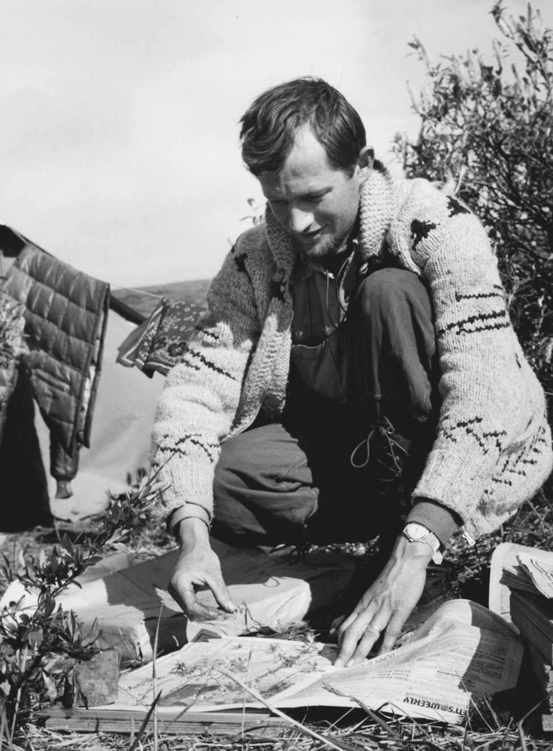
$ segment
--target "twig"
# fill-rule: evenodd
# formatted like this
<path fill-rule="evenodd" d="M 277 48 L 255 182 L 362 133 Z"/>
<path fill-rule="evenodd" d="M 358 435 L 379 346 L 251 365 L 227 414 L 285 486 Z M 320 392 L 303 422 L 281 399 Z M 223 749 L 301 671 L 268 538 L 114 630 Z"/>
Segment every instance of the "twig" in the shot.
<path fill-rule="evenodd" d="M 527 748 L 526 740 L 522 726 L 519 723 L 518 728 L 518 729 L 522 750 L 523 751 L 528 751 L 528 746 Z"/>
<path fill-rule="evenodd" d="M 472 695 L 469 695 L 469 700 L 471 705 L 478 715 L 481 721 L 485 724 L 487 728 L 490 733 L 494 732 L 494 729 L 493 729 L 481 710 L 479 704 L 473 699 Z M 461 680 L 461 688 L 466 691 L 467 690 Z"/>
<path fill-rule="evenodd" d="M 411 729 L 416 728 L 417 731 L 425 736 L 426 736 L 426 742 L 428 746 L 436 751 L 442 751 L 440 746 L 436 745 L 433 741 L 431 735 L 425 727 L 417 721 L 414 717 L 410 715 L 406 715 L 405 710 L 401 708 L 395 704 L 391 702 L 387 702 L 386 704 L 396 710 L 397 710 L 399 716 L 403 715 L 407 717 L 412 724 Z M 379 706 L 379 711 L 381 708 Z"/>
<path fill-rule="evenodd" d="M 10 747 L 13 743 L 16 730 L 22 691 L 24 684 L 24 678 L 22 678 L 17 690 L 13 716 L 9 740 Z M 21 667 L 22 676 L 25 676 L 28 651 L 27 645 L 26 644 L 22 652 Z"/>
<path fill-rule="evenodd" d="M 401 742 L 402 740 L 401 736 L 396 731 L 389 727 L 387 723 L 372 709 L 361 700 L 356 697 L 343 692 L 333 686 L 325 685 L 325 688 L 330 692 L 354 702 L 362 709 L 366 712 L 369 717 L 392 737 L 396 741 Z"/>
<path fill-rule="evenodd" d="M 541 699 L 527 711 L 525 715 L 521 718 L 517 724 L 518 733 L 521 742 L 522 750 L 527 751 L 526 741 L 523 730 L 523 726 L 526 721 L 538 708 L 542 703 Z"/>
<path fill-rule="evenodd" d="M 152 686 L 153 696 L 161 696 L 161 690 L 158 695 L 157 688 L 157 657 L 159 638 L 159 632 L 163 605 L 160 605 L 156 626 L 153 649 L 152 674 Z M 158 751 L 158 718 L 157 709 L 155 707 L 153 717 L 154 747 L 154 751 Z"/>
<path fill-rule="evenodd" d="M 242 689 L 251 695 L 254 699 L 262 704 L 274 714 L 285 720 L 304 734 L 309 736 L 315 739 L 336 751 L 344 751 L 343 747 L 336 744 L 287 715 L 261 696 L 258 692 L 248 686 L 235 676 L 221 669 L 217 669 L 222 675 L 238 684 Z"/>
<path fill-rule="evenodd" d="M 159 701 L 161 697 L 161 690 L 152 703 L 141 725 L 138 733 L 134 741 L 128 750 L 129 751 L 136 751 L 139 743 L 147 727 L 149 721 L 152 714 L 156 708 Z"/>
<path fill-rule="evenodd" d="M 345 710 L 329 727 L 329 730 L 332 730 L 334 728 L 350 714 L 354 709 L 350 707 Z M 354 730 L 359 727 L 365 722 L 364 718 L 356 724 L 353 729 Z"/>

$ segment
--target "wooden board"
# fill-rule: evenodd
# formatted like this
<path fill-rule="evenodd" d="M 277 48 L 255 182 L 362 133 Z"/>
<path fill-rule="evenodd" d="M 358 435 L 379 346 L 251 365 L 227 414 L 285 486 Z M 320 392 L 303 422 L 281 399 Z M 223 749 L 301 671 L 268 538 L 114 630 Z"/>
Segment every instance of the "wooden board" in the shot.
<path fill-rule="evenodd" d="M 291 725 L 280 719 L 262 711 L 232 712 L 183 712 L 182 708 L 165 708 L 158 709 L 158 732 L 162 734 L 197 735 L 202 733 L 218 735 L 240 735 L 245 732 L 252 736 L 275 737 L 282 735 L 291 729 Z M 61 708 L 51 708 L 39 714 L 46 728 L 53 730 L 69 730 L 79 732 L 108 732 L 131 734 L 137 733 L 146 715 L 146 711 L 139 709 L 114 710 L 108 709 L 79 709 L 65 710 Z M 148 732 L 153 730 L 153 716 L 148 724 Z"/>

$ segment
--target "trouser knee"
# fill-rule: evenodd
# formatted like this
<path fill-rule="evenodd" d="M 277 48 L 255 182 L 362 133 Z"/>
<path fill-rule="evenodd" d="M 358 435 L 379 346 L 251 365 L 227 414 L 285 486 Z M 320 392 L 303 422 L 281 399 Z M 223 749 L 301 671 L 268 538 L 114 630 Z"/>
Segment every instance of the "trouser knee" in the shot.
<path fill-rule="evenodd" d="M 415 308 L 410 308 L 410 315 L 416 315 L 421 322 L 426 321 L 432 324 L 432 311 L 429 295 L 423 283 L 415 273 L 404 269 L 386 268 L 374 272 L 364 279 L 359 286 L 356 298 L 356 315 L 362 318 L 372 319 L 378 316 L 382 316 L 385 320 L 389 320 L 392 315 L 394 319 L 397 310 L 416 303 Z"/>
<path fill-rule="evenodd" d="M 311 472 L 305 456 L 295 440 L 279 425 L 274 424 L 248 431 L 223 443 L 220 457 L 215 469 L 213 488 L 214 492 L 214 534 L 222 539 L 239 544 L 271 544 L 275 542 L 297 542 L 303 538 L 305 524 L 317 508 L 317 492 L 314 488 Z"/>
<path fill-rule="evenodd" d="M 436 344 L 431 301 L 424 285 L 415 273 L 406 270 L 387 268 L 371 273 L 359 286 L 352 308 L 351 322 L 353 341 L 351 348 L 351 371 L 352 387 L 357 401 L 374 406 L 374 410 L 381 415 L 382 411 L 395 420 L 405 423 L 405 418 L 416 423 L 428 421 L 436 405 L 438 375 L 436 363 Z"/>

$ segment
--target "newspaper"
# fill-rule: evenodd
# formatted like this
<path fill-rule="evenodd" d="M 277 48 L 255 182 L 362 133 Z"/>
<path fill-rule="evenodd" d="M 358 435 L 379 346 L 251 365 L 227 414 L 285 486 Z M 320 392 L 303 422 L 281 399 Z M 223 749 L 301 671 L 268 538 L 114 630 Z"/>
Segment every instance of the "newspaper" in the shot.
<path fill-rule="evenodd" d="M 528 576 L 535 587 L 543 596 L 549 599 L 553 598 L 553 553 L 549 561 L 539 560 L 532 556 L 528 555 L 517 555 L 518 561 L 524 571 Z"/>
<path fill-rule="evenodd" d="M 284 708 L 310 706 L 354 707 L 362 705 L 417 718 L 425 718 L 457 724 L 463 721 L 474 699 L 511 688 L 517 683 L 523 649 L 514 631 L 504 620 L 478 604 L 465 600 L 452 600 L 444 604 L 396 650 L 351 668 L 334 668 L 336 646 L 319 643 L 245 637 L 239 638 L 228 637 L 190 644 L 176 652 L 156 660 L 156 679 L 153 683 L 151 665 L 121 676 L 118 704 L 110 708 L 149 707 L 155 693 L 161 691 L 160 710 L 182 706 L 183 710 L 210 711 L 260 706 L 233 678 L 253 688 L 275 706 Z"/>
<path fill-rule="evenodd" d="M 501 543 L 494 551 L 490 564 L 489 606 L 491 610 L 505 618 L 508 622 L 512 623 L 511 604 L 511 590 L 517 590 L 531 594 L 540 594 L 549 599 L 553 598 L 553 552 L 512 543 Z"/>
<path fill-rule="evenodd" d="M 356 565 L 353 558 L 339 554 L 308 556 L 303 560 L 292 557 L 286 549 L 267 553 L 259 549 L 238 549 L 213 539 L 213 547 L 220 559 L 225 580 L 237 610 L 231 616 L 217 609 L 217 603 L 208 589 L 198 592 L 199 601 L 217 611 L 213 621 L 189 621 L 166 589 L 177 559 L 178 550 L 141 562 L 135 562 L 124 553 L 111 556 L 83 574 L 56 599 L 57 604 L 75 613 L 83 629 L 96 629 L 96 643 L 100 648 L 116 648 L 124 664 L 141 659 L 148 663 L 153 657 L 153 645 L 156 633 L 160 651 L 169 651 L 192 640 L 200 629 L 219 636 L 235 636 L 265 629 L 282 630 L 300 621 L 310 613 L 335 603 L 350 583 Z M 18 614 L 36 610 L 38 593 L 27 589 L 17 580 L 10 584 L 0 599 L 0 612 L 12 602 L 18 604 Z"/>

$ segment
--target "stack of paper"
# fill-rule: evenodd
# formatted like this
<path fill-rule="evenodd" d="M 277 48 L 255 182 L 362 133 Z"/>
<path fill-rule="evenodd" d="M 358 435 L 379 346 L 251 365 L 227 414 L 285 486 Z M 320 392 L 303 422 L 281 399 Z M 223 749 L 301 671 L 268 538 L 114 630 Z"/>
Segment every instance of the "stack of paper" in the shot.
<path fill-rule="evenodd" d="M 491 563 L 490 588 L 490 609 L 502 615 L 518 629 L 527 649 L 527 662 L 535 685 L 529 685 L 534 696 L 531 703 L 542 699 L 542 722 L 544 729 L 553 729 L 553 552 L 504 542 L 495 550 Z"/>
<path fill-rule="evenodd" d="M 548 665 L 553 665 L 553 552 L 504 542 L 495 550 L 491 564 L 490 591 L 490 608 L 504 617 L 515 625 L 526 642 L 532 645 Z"/>
<path fill-rule="evenodd" d="M 336 647 L 319 643 L 245 637 L 226 637 L 189 645 L 156 661 L 154 673 L 151 665 L 126 673 L 120 679 L 118 704 L 100 708 L 105 712 L 141 707 L 146 712 L 154 697 L 161 691 L 160 717 L 167 713 L 173 717 L 176 709 L 198 711 L 215 711 L 263 706 L 252 697 L 251 690 L 274 706 L 285 708 L 315 706 L 381 708 L 404 715 L 455 723 L 463 722 L 473 700 L 514 687 L 518 678 L 522 649 L 515 632 L 504 620 L 478 604 L 465 600 L 456 600 L 445 603 L 396 650 L 349 668 L 334 668 Z"/>

